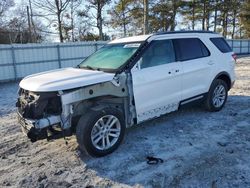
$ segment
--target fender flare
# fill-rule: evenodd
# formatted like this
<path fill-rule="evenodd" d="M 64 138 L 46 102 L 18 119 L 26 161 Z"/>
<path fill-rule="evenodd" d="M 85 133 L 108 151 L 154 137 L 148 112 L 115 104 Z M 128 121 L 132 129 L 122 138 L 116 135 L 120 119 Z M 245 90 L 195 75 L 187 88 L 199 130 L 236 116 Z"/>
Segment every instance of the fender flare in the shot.
<path fill-rule="evenodd" d="M 209 88 L 210 88 L 213 82 L 221 76 L 225 76 L 228 77 L 228 78 L 230 82 L 228 84 L 227 82 L 228 88 L 229 91 L 231 89 L 232 81 L 230 76 L 228 72 L 223 71 L 219 73 L 218 73 L 212 81 Z"/>

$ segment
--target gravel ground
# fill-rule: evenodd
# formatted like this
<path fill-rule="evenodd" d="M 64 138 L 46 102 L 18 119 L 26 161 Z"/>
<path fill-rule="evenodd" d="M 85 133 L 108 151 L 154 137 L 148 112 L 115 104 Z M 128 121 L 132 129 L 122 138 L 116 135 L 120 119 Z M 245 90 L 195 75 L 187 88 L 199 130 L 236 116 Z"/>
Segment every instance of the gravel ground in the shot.
<path fill-rule="evenodd" d="M 101 158 L 92 158 L 79 152 L 74 135 L 68 139 L 68 146 L 63 139 L 48 142 L 44 140 L 32 144 L 22 133 L 16 117 L 15 110 L 16 91 L 18 87 L 18 83 L 0 84 L 0 187 L 113 187 L 213 187 L 250 187 L 250 62 L 250 57 L 239 58 L 236 69 L 237 73 L 237 81 L 229 96 L 227 104 L 222 111 L 215 113 L 209 113 L 198 107 L 186 109 L 179 111 L 128 129 L 123 143 L 115 152 L 108 156 Z M 150 155 L 162 158 L 165 162 L 155 165 L 148 165 L 145 158 Z"/>

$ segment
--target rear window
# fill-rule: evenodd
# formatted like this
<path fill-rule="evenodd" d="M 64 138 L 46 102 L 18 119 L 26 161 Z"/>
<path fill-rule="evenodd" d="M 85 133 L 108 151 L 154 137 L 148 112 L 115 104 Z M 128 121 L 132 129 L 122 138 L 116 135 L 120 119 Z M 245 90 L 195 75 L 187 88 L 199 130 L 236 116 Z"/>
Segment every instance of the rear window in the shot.
<path fill-rule="evenodd" d="M 210 55 L 210 53 L 206 46 L 204 45 L 200 39 L 196 38 L 187 38 L 183 39 L 175 39 L 173 40 L 176 52 L 177 59 L 178 61 L 182 61 L 206 57 Z"/>
<path fill-rule="evenodd" d="M 233 52 L 232 51 L 232 50 L 230 46 L 228 44 L 223 37 L 220 37 L 216 38 L 210 38 L 211 42 L 223 53 Z"/>

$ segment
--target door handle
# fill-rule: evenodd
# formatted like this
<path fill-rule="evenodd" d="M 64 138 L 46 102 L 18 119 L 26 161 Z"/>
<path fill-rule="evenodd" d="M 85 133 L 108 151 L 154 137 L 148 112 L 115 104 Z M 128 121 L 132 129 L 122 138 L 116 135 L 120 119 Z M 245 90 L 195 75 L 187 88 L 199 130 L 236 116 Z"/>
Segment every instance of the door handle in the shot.
<path fill-rule="evenodd" d="M 172 74 L 177 73 L 181 70 L 177 69 L 175 70 L 168 71 L 168 74 L 171 74 L 174 73 Z"/>

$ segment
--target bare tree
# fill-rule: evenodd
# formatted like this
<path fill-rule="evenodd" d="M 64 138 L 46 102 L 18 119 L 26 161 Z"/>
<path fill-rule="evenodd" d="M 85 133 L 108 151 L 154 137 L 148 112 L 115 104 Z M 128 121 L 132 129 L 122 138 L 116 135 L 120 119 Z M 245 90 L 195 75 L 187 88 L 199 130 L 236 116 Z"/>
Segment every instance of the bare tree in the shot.
<path fill-rule="evenodd" d="M 43 10 L 43 12 L 41 16 L 46 17 L 47 17 L 48 20 L 50 20 L 49 16 L 55 16 L 57 21 L 57 26 L 59 33 L 60 42 L 62 42 L 64 41 L 63 34 L 63 14 L 68 6 L 71 0 L 37 0 L 33 0 L 33 4 L 39 9 Z"/>
<path fill-rule="evenodd" d="M 93 19 L 93 17 L 96 21 L 95 25 L 92 25 L 96 27 L 97 27 L 99 34 L 99 40 L 104 40 L 103 31 L 104 20 L 103 15 L 103 11 L 105 6 L 111 2 L 111 0 L 87 0 L 88 4 L 86 7 L 86 9 L 81 12 L 83 12 L 85 17 L 89 17 L 89 19 Z M 89 13 L 91 9 L 94 9 L 95 11 L 95 13 L 92 12 L 92 14 Z"/>
<path fill-rule="evenodd" d="M 1 0 L 0 3 L 0 16 L 2 16 L 4 12 L 8 10 L 11 6 L 14 6 L 14 1 L 12 0 Z"/>
<path fill-rule="evenodd" d="M 70 23 L 68 25 L 70 26 L 63 26 L 65 27 L 69 29 L 70 29 L 71 33 L 71 37 L 70 35 L 69 39 L 71 38 L 72 41 L 75 41 L 76 39 L 75 34 L 77 25 L 76 27 L 76 23 L 75 18 L 77 15 L 77 11 L 82 2 L 82 0 L 70 0 L 70 7 L 68 13 L 66 14 L 66 18 L 68 18 Z"/>
<path fill-rule="evenodd" d="M 29 0 L 29 5 L 30 17 L 29 15 L 30 19 L 31 25 L 33 36 L 32 37 L 32 41 L 36 41 L 37 37 L 38 37 L 37 33 L 38 31 L 37 30 L 37 26 L 36 28 L 35 22 L 33 18 L 33 10 L 31 0 Z"/>
<path fill-rule="evenodd" d="M 4 33 L 2 35 L 3 39 L 5 36 L 5 38 L 4 42 L 3 40 L 0 42 L 7 43 L 20 43 L 37 42 L 41 42 L 43 39 L 42 33 L 38 32 L 36 38 L 31 39 L 34 34 L 31 29 L 31 24 L 29 18 L 30 18 L 29 14 L 29 10 L 28 6 L 22 5 L 21 5 L 12 10 L 13 17 L 6 21 L 4 29 L 5 29 Z M 34 24 L 37 28 L 42 29 L 43 25 L 39 22 L 35 22 Z"/>
<path fill-rule="evenodd" d="M 28 22 L 29 36 L 29 42 L 32 42 L 32 37 L 31 24 L 30 13 L 29 6 L 27 6 L 27 18 Z"/>
<path fill-rule="evenodd" d="M 0 0 L 0 19 L 1 19 L 5 12 L 11 7 L 15 5 L 13 0 Z"/>

